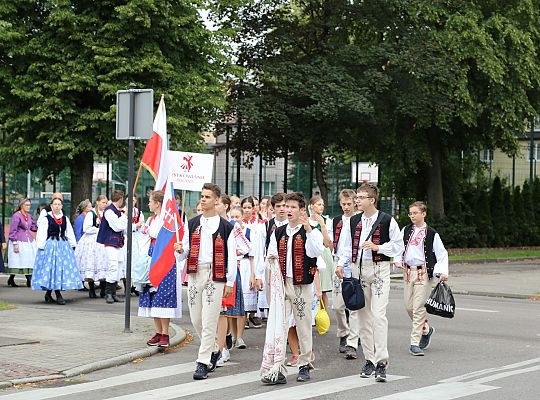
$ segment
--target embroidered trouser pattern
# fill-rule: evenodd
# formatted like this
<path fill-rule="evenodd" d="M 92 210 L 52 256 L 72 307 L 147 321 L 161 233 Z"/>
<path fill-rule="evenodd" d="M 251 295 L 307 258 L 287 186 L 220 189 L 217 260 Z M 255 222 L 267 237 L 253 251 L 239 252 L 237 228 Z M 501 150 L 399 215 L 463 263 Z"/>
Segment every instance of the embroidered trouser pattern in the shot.
<path fill-rule="evenodd" d="M 357 311 L 357 321 L 359 329 L 359 335 L 363 352 L 365 359 L 374 363 L 383 362 L 387 363 L 388 359 L 387 339 L 388 333 L 388 321 L 386 315 L 386 308 L 388 304 L 390 288 L 390 262 L 380 262 L 376 264 L 371 261 L 363 261 L 362 267 L 361 280 L 364 289 L 365 303 L 365 307 Z"/>
<path fill-rule="evenodd" d="M 212 281 L 212 275 L 211 264 L 199 264 L 197 273 L 190 273 L 188 277 L 188 303 L 191 321 L 197 334 L 201 341 L 198 354 L 197 362 L 210 365 L 210 361 L 211 353 L 218 350 L 216 338 L 217 324 L 221 307 L 223 291 L 225 283 Z"/>
<path fill-rule="evenodd" d="M 303 366 L 309 364 L 312 348 L 312 315 L 313 289 L 311 284 L 299 285 L 294 285 L 292 278 L 285 278 L 285 315 L 283 328 L 286 338 L 289 327 L 291 312 L 296 322 L 296 326 L 297 334 L 299 339 L 300 355 L 298 359 L 298 365 Z"/>
<path fill-rule="evenodd" d="M 347 322 L 346 309 L 345 304 L 343 299 L 341 287 L 343 279 L 338 278 L 334 273 L 332 277 L 333 281 L 332 300 L 332 304 L 336 319 L 337 327 L 337 337 L 342 337 L 346 336 L 350 334 L 349 322 Z"/>
<path fill-rule="evenodd" d="M 429 280 L 427 272 L 420 273 L 415 267 L 404 271 L 404 301 L 408 314 L 412 321 L 412 327 L 410 340 L 410 344 L 418 346 L 423 333 L 427 334 L 429 331 L 429 326 L 427 320 L 427 315 L 425 303 L 431 292 L 432 288 L 432 281 Z M 408 273 L 409 282 L 407 282 L 407 271 Z"/>

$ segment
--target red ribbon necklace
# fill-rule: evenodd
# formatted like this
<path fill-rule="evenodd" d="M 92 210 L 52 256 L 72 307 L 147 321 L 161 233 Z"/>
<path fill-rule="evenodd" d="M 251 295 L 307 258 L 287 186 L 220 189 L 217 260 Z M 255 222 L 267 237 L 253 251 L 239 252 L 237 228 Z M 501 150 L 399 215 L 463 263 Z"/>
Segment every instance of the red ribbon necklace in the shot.
<path fill-rule="evenodd" d="M 62 214 L 59 219 L 55 216 L 54 212 L 52 212 L 52 216 L 54 220 L 56 223 L 56 224 L 60 225 L 62 224 L 63 216 Z"/>

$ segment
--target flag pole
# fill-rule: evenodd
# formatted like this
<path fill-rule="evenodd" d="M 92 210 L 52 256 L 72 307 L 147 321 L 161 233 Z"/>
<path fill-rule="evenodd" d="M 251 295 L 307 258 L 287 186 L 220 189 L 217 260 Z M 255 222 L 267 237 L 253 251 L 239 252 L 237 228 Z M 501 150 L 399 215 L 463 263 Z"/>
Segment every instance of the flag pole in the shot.
<path fill-rule="evenodd" d="M 181 214 L 180 216 L 182 225 L 184 222 L 185 199 L 186 191 L 184 190 L 182 190 L 182 198 Z M 179 234 L 178 225 L 176 225 L 176 236 L 177 242 L 180 242 Z"/>
<path fill-rule="evenodd" d="M 136 191 L 136 189 L 138 185 L 138 183 L 140 176 L 142 168 L 142 161 L 139 166 L 139 167 L 135 181 L 133 191 L 134 194 Z"/>

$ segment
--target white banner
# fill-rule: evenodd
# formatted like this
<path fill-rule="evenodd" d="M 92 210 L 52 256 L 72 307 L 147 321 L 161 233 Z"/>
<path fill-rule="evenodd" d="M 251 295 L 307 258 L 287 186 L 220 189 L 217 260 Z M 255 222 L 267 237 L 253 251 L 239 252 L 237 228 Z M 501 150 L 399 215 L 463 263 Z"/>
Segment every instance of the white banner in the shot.
<path fill-rule="evenodd" d="M 174 151 L 168 151 L 169 173 L 169 181 L 173 183 L 174 189 L 194 191 L 202 191 L 203 183 L 212 182 L 212 177 L 214 156 L 210 154 L 194 153 Z"/>

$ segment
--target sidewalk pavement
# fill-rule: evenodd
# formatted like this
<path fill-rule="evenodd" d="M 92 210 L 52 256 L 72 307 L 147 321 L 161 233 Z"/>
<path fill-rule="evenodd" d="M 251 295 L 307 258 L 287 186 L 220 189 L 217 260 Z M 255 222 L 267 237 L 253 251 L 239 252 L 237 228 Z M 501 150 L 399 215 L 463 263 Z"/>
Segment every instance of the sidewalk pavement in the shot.
<path fill-rule="evenodd" d="M 74 376 L 85 373 L 126 363 L 138 358 L 150 356 L 158 352 L 158 348 L 146 346 L 146 342 L 154 333 L 153 319 L 132 317 L 131 322 L 132 333 L 123 333 L 124 323 L 123 315 L 93 311 L 85 311 L 59 307 L 50 308 L 43 305 L 22 305 L 14 304 L 17 308 L 0 311 L 1 328 L 0 333 L 0 388 L 20 384 Z M 496 263 L 490 260 L 491 264 L 451 264 L 449 284 L 455 294 L 468 294 L 540 300 L 540 260 L 505 263 Z M 185 330 L 173 324 L 171 331 L 171 347 L 181 343 L 186 337 Z M 394 290 L 403 290 L 402 274 L 392 274 L 391 285 Z"/>
<path fill-rule="evenodd" d="M 97 370 L 123 364 L 142 357 L 148 357 L 158 352 L 159 348 L 147 346 L 146 341 L 155 334 L 153 319 L 132 317 L 130 325 L 132 333 L 124 333 L 124 315 L 117 314 L 66 309 L 61 307 L 54 308 L 21 306 L 16 305 L 14 309 L 0 310 L 1 329 L 0 334 L 0 389 L 14 385 L 75 376 Z M 170 345 L 175 346 L 184 341 L 186 335 L 183 329 L 171 323 L 170 336 Z"/>

